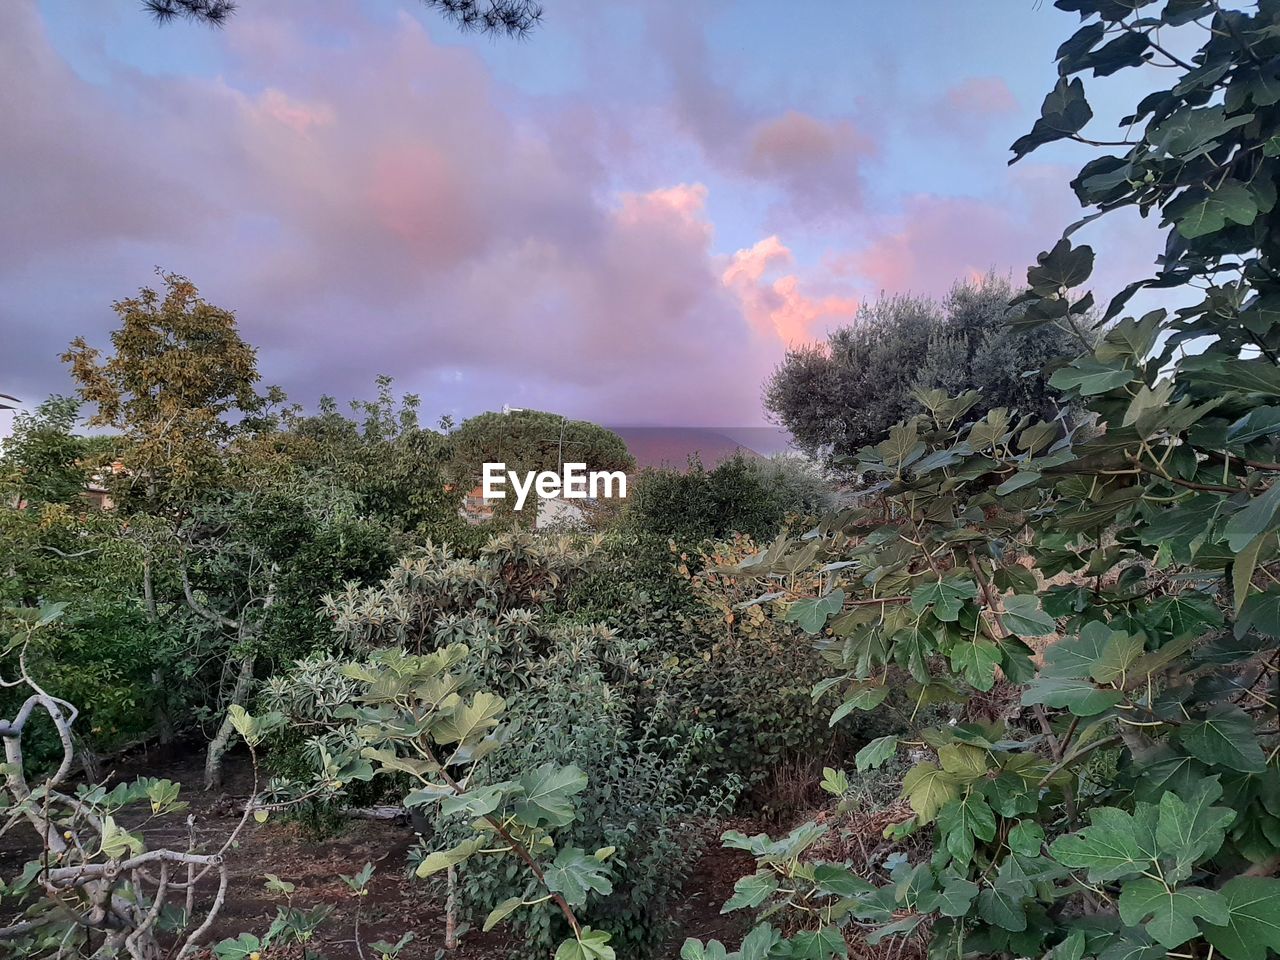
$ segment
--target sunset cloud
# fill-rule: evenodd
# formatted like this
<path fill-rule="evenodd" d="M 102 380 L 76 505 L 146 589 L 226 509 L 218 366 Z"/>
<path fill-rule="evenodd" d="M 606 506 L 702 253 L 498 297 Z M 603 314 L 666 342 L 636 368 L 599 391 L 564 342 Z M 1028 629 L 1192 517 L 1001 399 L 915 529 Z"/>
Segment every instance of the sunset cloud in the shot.
<path fill-rule="evenodd" d="M 766 276 L 795 263 L 791 252 L 775 234 L 760 241 L 752 247 L 735 252 L 721 276 L 722 282 L 738 298 L 747 321 L 758 336 L 774 337 L 786 347 L 822 338 L 828 328 L 851 320 L 857 312 L 858 302 L 856 297 L 831 295 L 816 297 L 808 295 L 802 290 L 800 278 L 792 272 L 769 280 Z"/>
<path fill-rule="evenodd" d="M 154 266 L 189 274 L 209 300 L 235 309 L 246 337 L 259 347 L 264 376 L 299 400 L 366 395 L 375 374 L 390 373 L 432 413 L 466 415 L 507 402 L 618 423 L 750 424 L 760 422 L 759 385 L 791 344 L 820 338 L 880 291 L 942 292 L 958 277 L 1024 266 L 1075 213 L 1067 169 L 1025 164 L 1006 174 L 1000 146 L 993 146 L 993 185 L 973 193 L 898 175 L 904 157 L 955 149 L 954 135 L 913 127 L 900 143 L 887 117 L 873 118 L 852 102 L 745 82 L 752 65 L 726 71 L 709 22 L 676 2 L 608 11 L 576 0 L 565 7 L 576 28 L 513 47 L 461 40 L 440 23 L 393 4 L 311 6 L 298 0 L 246 5 L 226 28 L 213 34 L 185 24 L 161 30 L 134 12 L 94 8 L 65 22 L 33 0 L 0 3 L 0 331 L 0 389 L 31 399 L 70 388 L 56 357 L 76 334 L 104 346 L 115 319 L 109 303 L 155 281 Z M 1019 111 L 1002 76 L 973 76 L 902 106 L 903 129 L 935 108 L 982 123 Z M 575 77 L 570 54 L 576 41 L 594 73 Z M 809 70 L 813 57 L 796 46 L 792 70 Z"/>

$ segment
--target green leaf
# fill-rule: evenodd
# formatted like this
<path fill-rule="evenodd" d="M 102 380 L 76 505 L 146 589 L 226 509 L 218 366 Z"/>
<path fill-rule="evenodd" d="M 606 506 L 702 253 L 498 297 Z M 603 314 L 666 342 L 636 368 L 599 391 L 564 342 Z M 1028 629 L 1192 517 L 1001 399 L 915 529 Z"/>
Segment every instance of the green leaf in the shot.
<path fill-rule="evenodd" d="M 502 803 L 511 785 L 508 781 L 504 783 L 470 790 L 463 794 L 440 794 L 441 807 L 440 811 L 442 816 L 452 816 L 462 812 L 472 818 L 485 816 L 494 812 Z M 433 792 L 422 790 L 414 790 L 405 800 L 405 806 L 430 803 L 436 796 Z"/>
<path fill-rule="evenodd" d="M 1280 914 L 1275 906 L 1280 900 L 1280 880 L 1273 877 L 1248 877 L 1240 876 L 1230 880 L 1222 887 L 1220 892 L 1226 904 L 1228 918 L 1224 924 L 1206 923 L 1201 926 L 1204 936 L 1214 948 L 1229 960 L 1265 960 L 1269 951 L 1280 953 Z"/>
<path fill-rule="evenodd" d="M 1081 960 L 1086 946 L 1086 936 L 1084 930 L 1076 929 L 1069 933 L 1064 940 L 1054 947 L 1048 956 L 1046 960 Z"/>
<path fill-rule="evenodd" d="M 1198 887 L 1169 888 L 1161 881 L 1152 877 L 1141 877 L 1128 881 L 1122 888 L 1118 904 L 1121 918 L 1127 925 L 1135 926 L 1150 916 L 1144 928 L 1160 944 L 1169 949 L 1179 946 L 1197 935 L 1200 931 L 1194 919 L 1200 917 L 1213 924 L 1226 925 L 1230 918 L 1226 902 L 1220 894 Z"/>
<path fill-rule="evenodd" d="M 1093 115 L 1085 96 L 1082 82 L 1078 79 L 1070 80 L 1063 76 L 1046 97 L 1041 106 L 1041 115 L 1029 133 L 1017 139 L 1011 147 L 1014 156 L 1010 163 L 1015 162 L 1040 146 L 1075 134 L 1087 124 Z"/>
<path fill-rule="evenodd" d="M 257 936 L 247 933 L 242 933 L 238 937 L 225 939 L 217 943 L 213 948 L 214 955 L 220 960 L 247 960 L 253 953 L 260 953 L 263 948 L 263 944 Z"/>
<path fill-rule="evenodd" d="M 855 767 L 860 772 L 877 768 L 895 755 L 897 750 L 898 740 L 897 736 L 884 736 L 872 740 L 859 750 L 855 756 Z"/>
<path fill-rule="evenodd" d="M 853 873 L 849 868 L 834 864 L 818 864 L 813 869 L 813 882 L 821 892 L 844 898 L 849 898 L 872 892 L 876 889 L 865 880 Z"/>
<path fill-rule="evenodd" d="M 959 784 L 968 784 L 985 777 L 990 764 L 985 749 L 969 743 L 947 743 L 938 748 L 938 755 L 943 770 L 954 778 Z"/>
<path fill-rule="evenodd" d="M 786 612 L 785 621 L 798 623 L 809 635 L 817 634 L 824 628 L 829 617 L 841 611 L 845 597 L 844 590 L 837 588 L 820 597 L 803 599 L 792 603 Z"/>
<path fill-rule="evenodd" d="M 568 847 L 560 850 L 552 863 L 544 871 L 546 886 L 550 891 L 561 894 L 570 906 L 579 906 L 585 903 L 589 892 L 594 891 L 599 894 L 606 895 L 612 892 L 612 884 L 608 874 L 609 868 L 594 856 L 588 855 L 579 847 Z"/>
<path fill-rule="evenodd" d="M 502 698 L 487 692 L 476 693 L 469 705 L 460 700 L 452 713 L 441 717 L 432 728 L 432 736 L 441 744 L 466 743 L 485 733 L 497 725 L 497 718 L 506 704 Z"/>
<path fill-rule="evenodd" d="M 966 866 L 973 857 L 976 838 L 988 842 L 994 838 L 996 826 L 995 815 L 982 796 L 971 791 L 962 797 L 948 802 L 942 806 L 937 815 L 937 825 L 942 834 L 942 841 L 945 848 L 958 863 Z"/>
<path fill-rule="evenodd" d="M 1013 932 L 1020 932 L 1027 928 L 1026 910 L 1020 899 L 1009 892 L 992 887 L 983 889 L 979 895 L 977 903 L 979 915 L 988 923 Z"/>
<path fill-rule="evenodd" d="M 958 877 L 952 877 L 946 881 L 939 895 L 938 912 L 947 917 L 958 917 L 963 916 L 967 913 L 979 891 L 978 885 L 966 879 Z"/>
<path fill-rule="evenodd" d="M 1090 677 L 1095 681 L 1102 684 L 1116 683 L 1124 678 L 1129 667 L 1139 659 L 1144 651 L 1144 640 L 1140 637 L 1119 632 L 1112 632 L 1098 658 L 1090 669 Z"/>
<path fill-rule="evenodd" d="M 1196 354 L 1182 359 L 1178 364 L 1179 375 L 1186 374 L 1186 380 L 1198 386 L 1215 387 L 1234 392 L 1271 397 L 1280 396 L 1280 369 L 1267 358 L 1231 359 L 1225 360 L 1218 354 Z"/>
<path fill-rule="evenodd" d="M 278 893 L 286 895 L 292 894 L 296 889 L 296 885 L 290 882 L 284 881 L 274 874 L 268 873 L 264 875 L 266 882 L 264 886 L 267 891 L 273 893 Z"/>
<path fill-rule="evenodd" d="M 1050 385 L 1060 390 L 1074 390 L 1083 396 L 1091 396 L 1104 393 L 1126 385 L 1134 378 L 1134 372 L 1126 368 L 1107 365 L 1099 362 L 1091 357 L 1084 357 L 1074 361 L 1071 365 L 1059 368 L 1052 374 L 1049 380 Z"/>
<path fill-rule="evenodd" d="M 958 795 L 958 786 L 955 778 L 932 763 L 926 762 L 915 765 L 904 777 L 901 793 L 907 797 L 912 808 L 922 824 L 932 821 L 942 806 Z"/>
<path fill-rule="evenodd" d="M 829 726 L 833 726 L 848 715 L 854 710 L 871 711 L 887 698 L 889 691 L 887 686 L 871 682 L 864 682 L 852 686 L 844 701 L 832 714 L 829 721 Z"/>
<path fill-rule="evenodd" d="M 827 926 L 815 931 L 802 930 L 791 937 L 789 957 L 793 960 L 829 960 L 834 957 L 847 957 L 847 945 L 843 936 L 836 927 Z"/>
<path fill-rule="evenodd" d="M 1095 665 L 1101 661 L 1114 633 L 1107 624 L 1095 620 L 1083 626 L 1078 635 L 1065 637 L 1046 650 L 1044 674 L 1055 677 L 1081 679 L 1089 676 Z"/>
<path fill-rule="evenodd" d="M 925 452 L 926 446 L 918 437 L 918 426 L 913 420 L 890 426 L 887 438 L 876 445 L 876 449 L 885 465 L 899 472 L 919 459 Z"/>
<path fill-rule="evenodd" d="M 137 856 L 143 852 L 144 846 L 141 838 L 128 832 L 119 826 L 111 815 L 104 816 L 101 838 L 101 848 L 104 855 L 111 859 L 125 859 L 130 856 Z"/>
<path fill-rule="evenodd" d="M 1258 213 L 1256 198 L 1245 185 L 1236 180 L 1228 180 L 1212 192 L 1201 190 L 1193 190 L 1184 193 L 1166 205 L 1164 209 L 1165 219 L 1176 223 L 1178 233 L 1186 239 L 1193 239 L 1222 230 L 1229 222 L 1244 225 L 1252 224 Z"/>
<path fill-rule="evenodd" d="M 1261 552 L 1271 534 L 1264 533 L 1257 536 L 1238 552 L 1232 565 L 1233 600 L 1235 611 L 1240 614 L 1249 597 L 1252 581 Z"/>
<path fill-rule="evenodd" d="M 865 936 L 866 942 L 875 947 L 889 937 L 906 937 L 915 931 L 925 919 L 921 913 L 904 917 L 870 931 Z"/>
<path fill-rule="evenodd" d="M 1247 773 L 1259 773 L 1266 769 L 1265 757 L 1257 738 L 1253 721 L 1241 708 L 1228 705 L 1218 705 L 1202 720 L 1185 724 L 1179 728 L 1178 737 L 1183 747 L 1194 757 L 1209 766 L 1221 766 Z"/>
<path fill-rule="evenodd" d="M 733 896 L 724 904 L 720 912 L 724 914 L 740 909 L 758 907 L 778 889 L 778 882 L 776 874 L 769 870 L 763 870 L 741 878 L 735 883 Z"/>
<path fill-rule="evenodd" d="M 1107 710 L 1123 700 L 1123 694 L 1119 691 L 1099 689 L 1086 680 L 1062 677 L 1040 675 L 1024 690 L 1021 701 L 1024 706 L 1038 704 L 1068 710 L 1076 716 L 1085 717 L 1094 716 Z"/>
<path fill-rule="evenodd" d="M 1277 511 L 1280 507 L 1280 483 L 1275 483 L 1266 492 L 1250 501 L 1246 507 L 1233 515 L 1227 522 L 1223 529 L 1224 536 L 1231 550 L 1238 553 L 1258 536 L 1275 528 Z"/>
<path fill-rule="evenodd" d="M 950 661 L 953 669 L 961 674 L 969 684 L 981 691 L 988 691 L 994 686 L 996 669 L 1000 664 L 1002 657 L 1001 649 L 994 643 L 984 638 L 978 638 L 971 641 L 962 641 L 955 644 L 950 651 Z"/>
<path fill-rule="evenodd" d="M 1006 597 L 1003 602 L 1004 610 L 1002 621 L 1007 628 L 1020 636 L 1040 637 L 1056 632 L 1057 628 L 1056 620 L 1044 612 L 1037 597 L 1025 593 Z"/>
<path fill-rule="evenodd" d="M 1036 823 L 1029 821 L 1019 821 L 1019 823 L 1009 831 L 1008 842 L 1011 849 L 1016 853 L 1026 857 L 1040 856 L 1045 837 L 1044 830 Z"/>
<path fill-rule="evenodd" d="M 464 862 L 484 846 L 484 837 L 476 836 L 467 839 L 450 849 L 430 853 L 418 866 L 415 872 L 418 878 L 424 879 L 450 867 L 456 866 Z"/>
<path fill-rule="evenodd" d="M 604 931 L 596 931 L 589 927 L 583 927 L 580 938 L 563 941 L 555 953 L 554 960 L 616 960 L 615 951 L 608 944 L 611 939 L 611 934 Z"/>
<path fill-rule="evenodd" d="M 834 796 L 840 797 L 849 789 L 849 779 L 843 770 L 829 767 L 823 767 L 823 778 L 820 784 L 821 789 Z"/>
<path fill-rule="evenodd" d="M 521 777 L 519 783 L 523 790 L 523 795 L 513 806 L 513 816 L 523 825 L 532 827 L 541 825 L 564 826 L 573 821 L 574 809 L 571 798 L 587 787 L 587 776 L 581 769 L 572 765 L 562 767 L 549 762 Z"/>
<path fill-rule="evenodd" d="M 234 729 L 250 746 L 255 746 L 261 742 L 262 736 L 257 722 L 244 707 L 238 704 L 232 704 L 228 710 L 228 716 Z"/>
<path fill-rule="evenodd" d="M 744 939 L 739 950 L 739 960 L 768 960 L 773 950 L 782 940 L 782 935 L 769 924 L 765 923 L 757 926 L 750 931 Z"/>
<path fill-rule="evenodd" d="M 1176 157 L 1193 153 L 1235 128 L 1251 122 L 1254 115 L 1248 114 L 1227 117 L 1223 106 L 1218 105 L 1199 109 L 1184 107 L 1176 111 L 1156 126 L 1148 136 L 1153 147 Z"/>
<path fill-rule="evenodd" d="M 705 944 L 693 938 L 687 938 L 682 947 L 680 955 L 681 960 L 729 960 L 729 954 L 723 944 L 717 940 L 710 940 Z"/>
<path fill-rule="evenodd" d="M 1280 638 L 1280 590 L 1273 588 L 1264 592 L 1250 595 L 1241 606 L 1234 626 L 1236 635 L 1243 638 L 1250 628 L 1273 638 Z"/>
<path fill-rule="evenodd" d="M 944 622 L 953 622 L 957 620 L 964 600 L 977 597 L 977 588 L 973 581 L 965 578 L 955 578 L 947 580 L 941 580 L 918 587 L 911 594 L 911 609 L 918 614 L 932 608 L 935 618 Z"/>
<path fill-rule="evenodd" d="M 1227 442 L 1231 444 L 1246 444 L 1258 439 L 1280 433 L 1280 406 L 1265 406 L 1255 408 L 1231 425 L 1227 434 Z"/>
<path fill-rule="evenodd" d="M 1157 855 L 1155 832 L 1155 807 L 1140 804 L 1138 817 L 1114 807 L 1096 807 L 1089 811 L 1091 826 L 1055 839 L 1050 848 L 1051 854 L 1059 863 L 1070 868 L 1087 870 L 1089 879 L 1093 883 L 1108 882 L 1139 874 L 1150 867 Z"/>
<path fill-rule="evenodd" d="M 148 785 L 146 791 L 147 796 L 150 801 L 153 814 L 158 814 L 174 809 L 180 790 L 180 786 L 168 779 L 152 780 Z"/>
<path fill-rule="evenodd" d="M 1226 829 L 1236 818 L 1236 812 L 1226 807 L 1213 805 L 1222 795 L 1222 788 L 1215 776 L 1198 781 L 1192 793 L 1186 801 L 1173 792 L 1167 792 L 1160 798 L 1156 835 L 1161 856 L 1174 859 L 1173 867 L 1165 871 L 1165 880 L 1180 881 L 1190 876 L 1194 865 L 1201 860 L 1217 853 L 1224 839 Z"/>
<path fill-rule="evenodd" d="M 34 627 L 38 628 L 47 626 L 62 617 L 69 603 L 65 601 L 42 604 L 36 612 Z"/>

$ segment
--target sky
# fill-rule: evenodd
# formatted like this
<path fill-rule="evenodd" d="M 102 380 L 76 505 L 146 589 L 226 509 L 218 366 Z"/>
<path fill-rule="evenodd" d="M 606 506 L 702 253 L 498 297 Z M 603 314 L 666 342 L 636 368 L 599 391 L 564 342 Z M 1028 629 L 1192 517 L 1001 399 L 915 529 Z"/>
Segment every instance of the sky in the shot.
<path fill-rule="evenodd" d="M 545 0 L 545 22 L 525 41 L 462 35 L 415 0 L 244 0 L 226 27 L 152 23 L 135 0 L 5 0 L 0 5 L 0 390 L 30 403 L 73 388 L 57 356 L 76 335 L 105 346 L 116 319 L 110 304 L 157 282 L 156 268 L 190 277 L 207 300 L 235 311 L 244 337 L 258 348 L 262 377 L 308 407 L 321 396 L 371 397 L 379 373 L 421 396 L 424 416 L 461 418 L 510 403 L 618 425 L 749 426 L 765 423 L 760 386 L 791 346 L 821 339 L 882 293 L 944 294 L 956 280 L 1024 270 L 1081 213 L 1067 183 L 1091 153 L 1075 144 L 1054 145 L 1009 168 L 1008 145 L 1029 128 L 1055 78 L 1053 54 L 1077 22 L 1044 0 L 803 0 Z M 1099 250 L 1098 299 L 1148 271 L 1158 244 L 1154 223 L 1107 219 L 1085 238 Z M 1089 90 L 1099 116 L 1135 101 L 1123 75 Z"/>

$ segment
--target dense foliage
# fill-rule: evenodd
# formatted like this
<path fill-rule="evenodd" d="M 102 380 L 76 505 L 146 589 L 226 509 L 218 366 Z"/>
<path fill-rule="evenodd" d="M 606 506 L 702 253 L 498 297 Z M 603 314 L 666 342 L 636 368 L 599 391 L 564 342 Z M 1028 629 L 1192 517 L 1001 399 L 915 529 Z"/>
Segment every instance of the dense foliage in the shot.
<path fill-rule="evenodd" d="M 65 945 L 150 958 L 193 954 L 222 898 L 193 911 L 197 875 L 226 875 L 223 856 L 251 818 L 303 805 L 339 816 L 348 806 L 389 800 L 410 810 L 421 835 L 411 867 L 460 926 L 511 924 L 519 949 L 567 960 L 653 955 L 709 825 L 738 804 L 770 807 L 779 836 L 728 831 L 723 842 L 756 861 L 723 908 L 756 914 L 738 949 L 689 939 L 683 958 L 826 960 L 880 947 L 900 956 L 1264 960 L 1280 948 L 1280 416 L 1280 254 L 1273 226 L 1280 159 L 1280 6 L 1270 0 L 1227 11 L 1214 0 L 1057 0 L 1084 24 L 1058 51 L 1060 79 L 1014 156 L 1065 138 L 1101 151 L 1072 183 L 1090 214 L 1038 260 L 1019 295 L 996 279 L 957 288 L 943 306 L 908 298 L 886 299 L 822 348 L 795 353 L 769 384 L 770 405 L 809 450 L 848 458 L 849 499 L 833 511 L 822 478 L 798 461 L 748 461 L 643 474 L 625 513 L 604 531 L 569 535 L 459 523 L 456 503 L 485 459 L 520 469 L 629 466 L 621 440 L 602 428 L 532 411 L 490 415 L 436 431 L 420 426 L 417 398 L 395 399 L 389 380 L 349 419 L 329 400 L 311 417 L 258 390 L 256 359 L 233 320 L 178 276 L 122 304 L 111 356 L 78 342 L 67 356 L 98 424 L 118 431 L 104 443 L 75 436 L 76 404 L 56 398 L 20 421 L 0 460 L 5 789 L 9 827 L 26 824 L 36 855 L 6 886 L 0 949 L 16 956 L 55 956 Z M 116 817 L 133 804 L 172 815 L 178 788 L 164 779 L 98 786 L 93 756 L 140 738 L 200 731 L 208 741 L 208 783 L 239 740 L 277 776 L 247 799 L 225 847 L 152 851 Z M 1085 292 L 1096 254 L 1074 238 L 1090 221 L 1126 205 L 1159 217 L 1168 239 L 1157 269 L 1100 309 Z M 1150 64 L 1166 82 L 1123 119 L 1123 141 L 1097 140 L 1080 72 L 1102 77 Z M 270 928 L 219 942 L 222 960 L 306 954 L 327 907 L 289 902 Z M 770 776 L 819 767 L 834 809 L 758 800 Z M 120 509 L 95 511 L 80 496 L 87 478 L 102 470 Z M 356 898 L 368 888 L 371 866 L 344 879 Z M 1155 308 L 1127 316 L 1139 295 Z M 375 948 L 394 958 L 408 940 Z"/>
<path fill-rule="evenodd" d="M 668 468 L 648 468 L 641 473 L 629 493 L 625 514 L 625 523 L 641 536 L 652 536 L 695 545 L 705 540 L 722 540 L 740 532 L 761 540 L 772 539 L 788 516 L 814 517 L 833 504 L 829 486 L 809 462 L 782 456 L 766 460 L 737 453 L 709 469 L 695 456 L 683 470 Z"/>
<path fill-rule="evenodd" d="M 1095 217 L 1129 204 L 1160 215 L 1169 237 L 1157 276 L 1136 282 L 1113 300 L 1104 317 L 1119 316 L 1137 290 L 1163 289 L 1166 306 L 1107 325 L 1098 344 L 1052 374 L 1050 382 L 1088 410 L 1075 426 L 998 408 L 966 424 L 977 395 L 917 394 L 926 412 L 898 424 L 860 455 L 859 468 L 875 480 L 857 505 L 819 526 L 810 539 L 747 570 L 768 576 L 794 551 L 812 551 L 833 575 L 818 591 L 788 598 L 790 612 L 818 634 L 837 672 L 814 692 L 839 697 L 833 720 L 857 710 L 901 707 L 913 719 L 920 704 L 957 699 L 966 705 L 950 725 L 910 724 L 860 750 L 855 766 L 870 769 L 909 747 L 913 764 L 901 784 L 912 815 L 888 829 L 894 838 L 924 833 L 931 856 L 899 857 L 884 875 L 865 876 L 810 855 L 826 829 L 812 822 L 777 840 L 728 834 L 725 842 L 753 853 L 760 869 L 740 882 L 726 910 L 773 905 L 792 912 L 788 933 L 764 923 L 731 955 L 718 944 L 687 943 L 684 956 L 844 956 L 847 935 L 860 928 L 868 943 L 922 935 L 932 956 L 1156 957 L 1168 955 L 1257 960 L 1280 949 L 1274 918 L 1280 859 L 1277 571 L 1277 367 L 1275 203 L 1280 96 L 1272 83 L 1280 46 L 1280 7 L 1267 2 L 1227 11 L 1211 0 L 1117 3 L 1106 0 L 1058 0 L 1086 23 L 1059 51 L 1060 80 L 1015 155 L 1065 137 L 1101 147 L 1081 132 L 1092 116 L 1078 72 L 1104 76 L 1151 62 L 1168 68 L 1167 82 L 1124 119 L 1127 153 L 1092 159 L 1073 184 Z M 1091 274 L 1095 253 L 1065 238 L 1030 268 L 1019 325 L 1076 324 L 1092 310 L 1092 297 L 1073 293 Z M 1008 708 L 982 722 L 973 706 L 1002 685 Z M 828 779 L 838 793 L 849 779 L 833 769 Z"/>
<path fill-rule="evenodd" d="M 1072 333 L 1052 325 L 1010 331 L 1010 325 L 1025 309 L 1009 305 L 1015 291 L 1006 279 L 990 274 L 979 283 L 958 283 L 941 303 L 924 296 L 888 295 L 863 306 L 853 323 L 830 332 L 826 342 L 793 348 L 765 386 L 764 406 L 790 431 L 801 450 L 845 470 L 860 448 L 879 439 L 893 424 L 920 411 L 913 391 L 934 388 L 957 394 L 975 388 L 983 398 L 970 413 L 975 418 L 995 407 L 1013 408 L 1052 419 L 1063 400 L 1047 381 L 1050 365 L 1073 356 L 1078 345 Z"/>

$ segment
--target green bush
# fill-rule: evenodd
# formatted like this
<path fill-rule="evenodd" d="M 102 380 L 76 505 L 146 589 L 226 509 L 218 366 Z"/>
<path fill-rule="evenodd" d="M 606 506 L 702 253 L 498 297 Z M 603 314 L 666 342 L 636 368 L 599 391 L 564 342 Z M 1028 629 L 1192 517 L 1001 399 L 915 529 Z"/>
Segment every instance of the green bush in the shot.
<path fill-rule="evenodd" d="M 578 818 L 559 834 L 560 844 L 588 849 L 615 847 L 612 891 L 590 895 L 577 914 L 594 928 L 610 930 L 621 956 L 647 956 L 667 932 L 666 916 L 701 848 L 707 823 L 732 806 L 738 789 L 735 780 L 712 782 L 696 755 L 710 731 L 695 727 L 687 737 L 663 736 L 605 679 L 612 635 L 587 628 L 563 628 L 545 657 L 521 662 L 510 691 L 511 718 L 521 737 L 486 767 L 478 787 L 491 780 L 499 781 L 549 762 L 577 767 L 587 775 L 587 786 L 577 797 Z M 477 919 L 494 904 L 512 896 L 530 895 L 527 878 L 500 861 L 473 860 L 458 874 L 464 903 Z M 549 904 L 520 914 L 517 928 L 523 956 L 547 953 L 566 933 L 558 909 Z M 458 842 L 466 827 L 445 822 L 429 846 Z"/>
<path fill-rule="evenodd" d="M 748 537 L 738 536 L 688 552 L 652 537 L 615 536 L 606 540 L 601 552 L 607 560 L 577 583 L 570 596 L 574 617 L 597 619 L 623 638 L 640 667 L 630 678 L 624 673 L 614 683 L 631 685 L 632 695 L 672 733 L 687 737 L 696 729 L 707 728 L 715 735 L 699 738 L 698 755 L 716 777 L 735 777 L 752 786 L 766 778 L 772 766 L 793 757 L 828 754 L 886 732 L 878 717 L 862 717 L 857 725 L 845 724 L 838 740 L 828 725 L 829 708 L 811 695 L 813 686 L 827 675 L 828 667 L 803 630 L 766 605 L 741 606 L 758 595 L 760 583 L 715 572 L 755 553 L 758 545 Z"/>
<path fill-rule="evenodd" d="M 763 541 L 774 538 L 790 515 L 813 516 L 829 506 L 833 495 L 821 476 L 803 461 L 781 457 L 768 460 L 753 459 L 739 453 L 708 470 L 697 457 L 691 459 L 686 470 L 650 468 L 642 471 L 630 490 L 623 521 L 625 526 L 638 534 L 672 539 L 682 544 L 694 546 L 707 539 L 718 541 L 739 532 Z"/>

